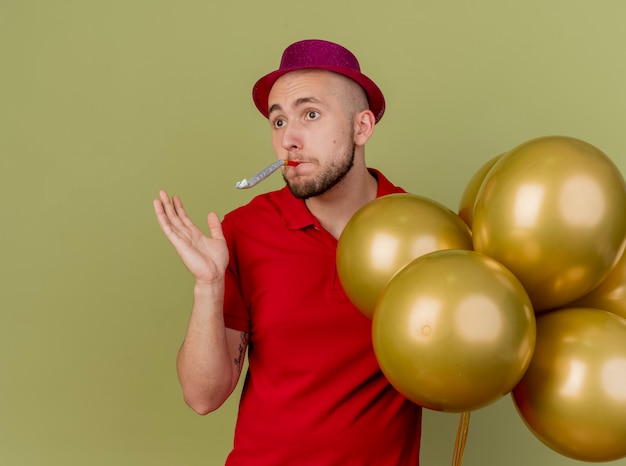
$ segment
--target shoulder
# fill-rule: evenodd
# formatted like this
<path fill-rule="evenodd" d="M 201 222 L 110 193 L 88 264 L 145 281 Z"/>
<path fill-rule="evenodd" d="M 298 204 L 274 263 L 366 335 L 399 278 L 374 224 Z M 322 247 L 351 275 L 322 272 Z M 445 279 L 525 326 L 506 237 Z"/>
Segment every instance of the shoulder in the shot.
<path fill-rule="evenodd" d="M 279 213 L 282 209 L 281 194 L 282 190 L 278 190 L 257 195 L 246 204 L 236 208 L 225 215 L 223 223 L 235 225 L 248 223 L 260 220 L 265 217 Z"/>
<path fill-rule="evenodd" d="M 406 191 L 401 187 L 395 185 L 388 179 L 385 176 L 382 172 L 374 168 L 368 168 L 369 173 L 376 178 L 378 182 L 378 188 L 377 197 L 379 197 L 390 194 L 401 193 L 406 193 Z"/>

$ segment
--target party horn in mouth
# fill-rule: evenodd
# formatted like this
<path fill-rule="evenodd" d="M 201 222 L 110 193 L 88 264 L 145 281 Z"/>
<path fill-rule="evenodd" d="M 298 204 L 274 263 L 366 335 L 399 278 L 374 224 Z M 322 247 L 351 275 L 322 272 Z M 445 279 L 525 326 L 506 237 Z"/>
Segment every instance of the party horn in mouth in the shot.
<path fill-rule="evenodd" d="M 249 179 L 244 179 L 236 183 L 236 189 L 245 189 L 250 188 L 256 185 L 268 177 L 273 173 L 283 166 L 296 166 L 299 162 L 292 161 L 286 160 L 278 160 L 262 170 Z"/>

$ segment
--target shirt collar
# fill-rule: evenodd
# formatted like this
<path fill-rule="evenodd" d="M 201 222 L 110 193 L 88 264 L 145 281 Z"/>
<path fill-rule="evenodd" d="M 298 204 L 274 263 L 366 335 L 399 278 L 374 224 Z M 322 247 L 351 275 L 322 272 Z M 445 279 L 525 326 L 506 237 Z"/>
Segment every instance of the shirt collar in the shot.
<path fill-rule="evenodd" d="M 284 224 L 290 229 L 301 229 L 312 226 L 320 227 L 318 220 L 311 213 L 306 206 L 304 200 L 298 199 L 293 196 L 286 185 L 280 191 L 283 209 L 282 214 Z M 390 194 L 407 192 L 405 190 L 392 184 L 380 171 L 372 168 L 368 168 L 369 172 L 378 180 L 378 187 L 376 197 L 379 197 Z"/>

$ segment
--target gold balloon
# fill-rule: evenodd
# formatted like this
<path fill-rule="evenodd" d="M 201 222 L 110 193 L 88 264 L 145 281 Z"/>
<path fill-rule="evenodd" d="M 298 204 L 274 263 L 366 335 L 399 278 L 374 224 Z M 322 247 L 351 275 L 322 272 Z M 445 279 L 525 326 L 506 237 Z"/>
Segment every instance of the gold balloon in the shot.
<path fill-rule="evenodd" d="M 504 154 L 501 154 L 492 158 L 479 167 L 479 168 L 470 179 L 463 192 L 461 198 L 459 205 L 459 215 L 471 229 L 472 225 L 473 213 L 476 197 L 485 178 L 488 173 L 495 164 Z"/>
<path fill-rule="evenodd" d="M 447 250 L 430 253 L 414 260 L 392 277 L 380 298 L 372 320 L 372 334 L 375 353 L 381 369 L 393 386 L 408 399 L 427 408 L 449 412 L 467 412 L 489 404 L 512 390 L 522 377 L 531 360 L 535 341 L 535 317 L 530 300 L 521 284 L 511 272 L 491 258 L 473 251 Z"/>
<path fill-rule="evenodd" d="M 568 306 L 569 307 L 588 307 L 606 310 L 626 319 L 626 253 L 623 253 L 621 258 L 602 282 L 588 294 Z"/>
<path fill-rule="evenodd" d="M 542 314 L 537 317 L 537 339 L 534 357 L 523 379 L 513 390 L 513 400 L 521 417 L 534 435 L 549 447 L 561 454 L 580 461 L 612 461 L 626 456 L 626 320 L 606 311 L 587 308 L 569 308 Z"/>
<path fill-rule="evenodd" d="M 379 296 L 389 280 L 397 271 L 414 259 L 424 254 L 443 249 L 472 249 L 472 242 L 470 230 L 456 213 L 437 202 L 421 196 L 407 193 L 397 193 L 377 198 L 359 209 L 347 224 L 339 239 L 336 256 L 337 270 L 340 281 L 349 299 L 364 315 L 371 318 Z"/>
<path fill-rule="evenodd" d="M 520 145 L 503 156 L 487 175 L 477 196 L 473 219 L 474 249 L 496 259 L 512 271 L 526 288 L 537 312 L 560 307 L 579 298 L 593 289 L 609 272 L 618 259 L 626 239 L 626 183 L 613 162 L 602 151 L 587 143 L 570 137 L 550 136 L 532 140 Z"/>

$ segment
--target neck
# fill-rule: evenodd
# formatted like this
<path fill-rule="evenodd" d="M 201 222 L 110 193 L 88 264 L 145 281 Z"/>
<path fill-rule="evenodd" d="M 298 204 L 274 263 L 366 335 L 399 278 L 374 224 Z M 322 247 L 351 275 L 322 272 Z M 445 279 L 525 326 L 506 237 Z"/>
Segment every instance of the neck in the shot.
<path fill-rule="evenodd" d="M 377 180 L 369 173 L 364 162 L 355 165 L 341 182 L 327 192 L 322 195 L 310 198 L 305 201 L 308 208 L 326 230 L 338 239 L 347 223 L 357 210 L 376 197 L 377 189 Z"/>

